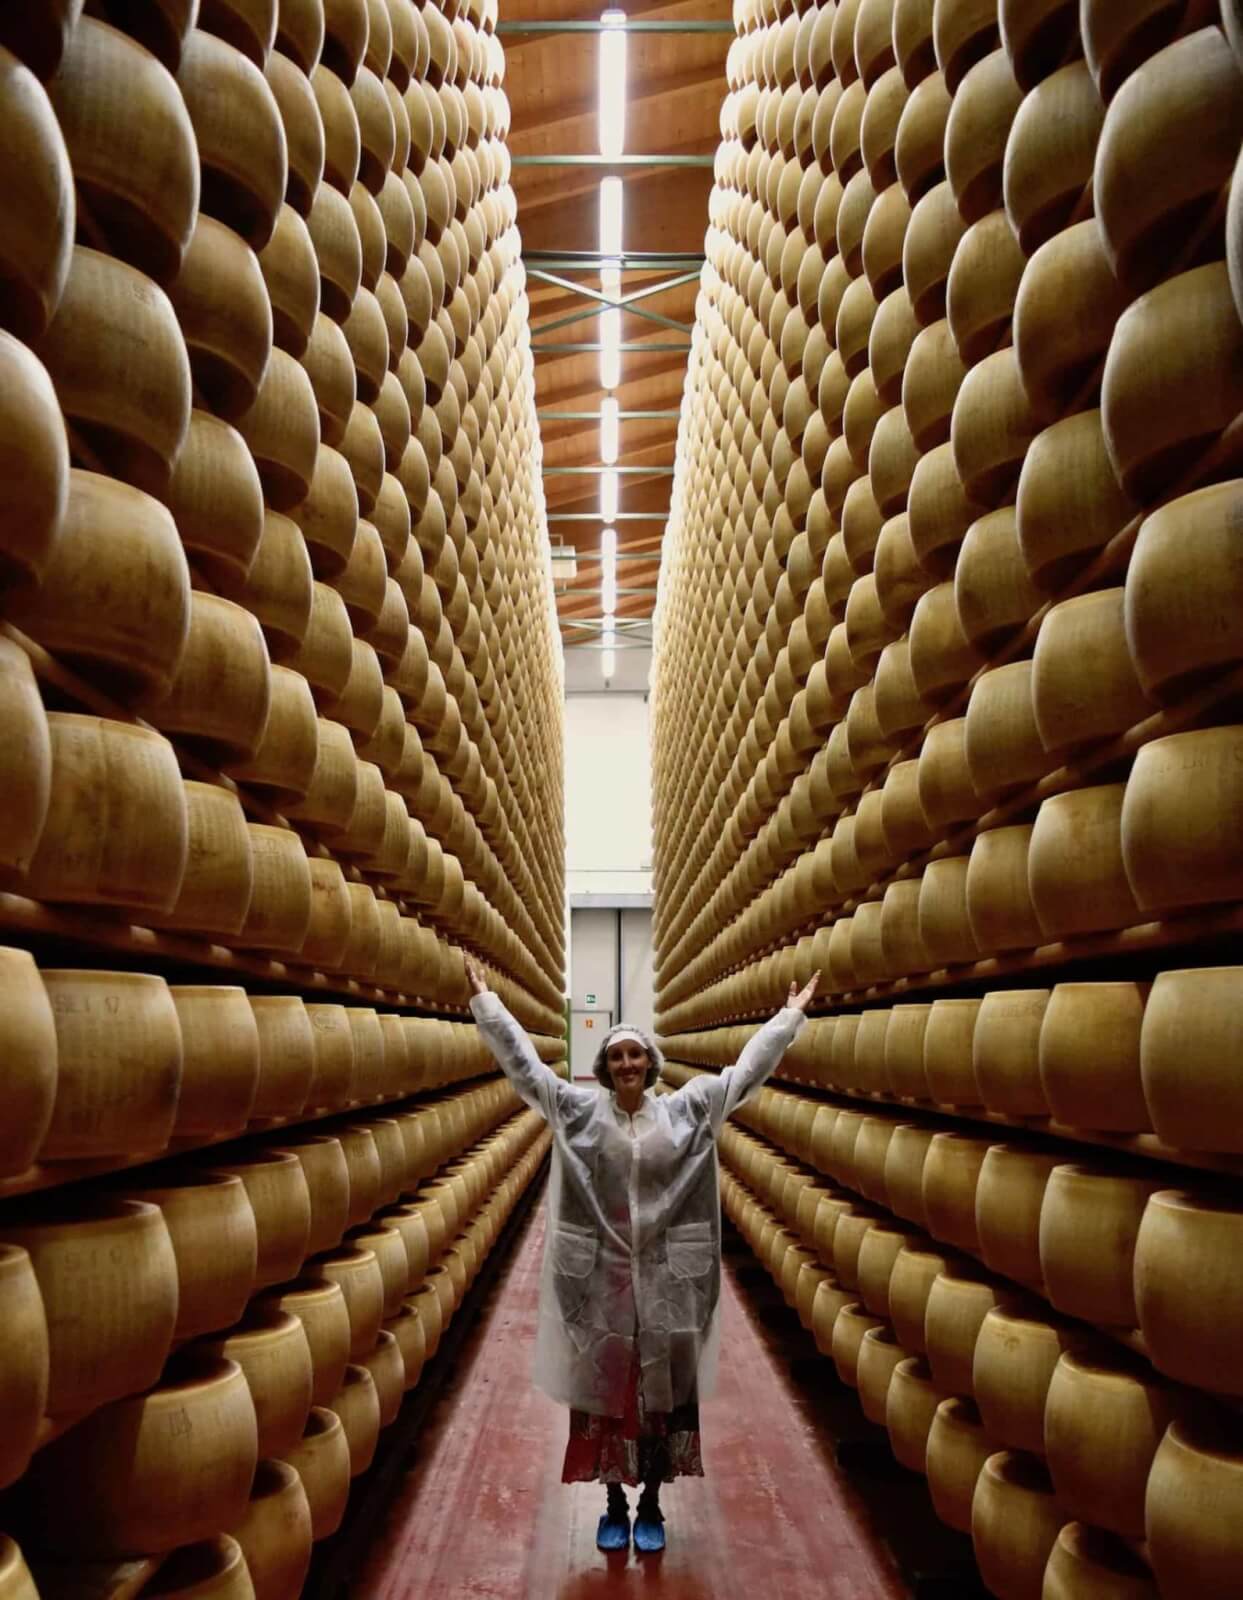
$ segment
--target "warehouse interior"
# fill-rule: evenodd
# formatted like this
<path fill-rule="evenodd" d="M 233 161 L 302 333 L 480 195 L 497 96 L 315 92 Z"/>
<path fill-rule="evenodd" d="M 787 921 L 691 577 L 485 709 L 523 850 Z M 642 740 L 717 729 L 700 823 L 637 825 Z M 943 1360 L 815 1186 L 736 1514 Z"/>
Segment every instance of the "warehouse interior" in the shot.
<path fill-rule="evenodd" d="M 0 1531 L 0 1600 L 751 1600 L 758 1591 L 841 1600 L 1240 1600 L 1243 1589 L 1243 7 L 1239 0 L 247 0 L 27 0 L 0 6 Z M 623 1248 L 632 1367 L 624 1417 L 532 1381 L 550 1290 L 568 1305 L 566 1175 L 605 1170 L 582 1130 L 606 1120 L 632 1168 L 630 1203 L 600 1225 Z M 721 1329 L 718 1379 L 689 1389 L 702 1468 L 682 1466 L 610 1548 L 603 1481 L 568 1481 L 567 1425 L 649 1440 L 648 1272 Z M 711 1105 L 712 1221 L 639 1230 L 636 1174 L 667 1132 Z M 634 1101 L 602 1049 L 621 1025 L 654 1083 Z M 523 1069 L 490 1042 L 487 991 L 518 1025 Z M 793 1042 L 759 1072 L 774 1016 Z"/>

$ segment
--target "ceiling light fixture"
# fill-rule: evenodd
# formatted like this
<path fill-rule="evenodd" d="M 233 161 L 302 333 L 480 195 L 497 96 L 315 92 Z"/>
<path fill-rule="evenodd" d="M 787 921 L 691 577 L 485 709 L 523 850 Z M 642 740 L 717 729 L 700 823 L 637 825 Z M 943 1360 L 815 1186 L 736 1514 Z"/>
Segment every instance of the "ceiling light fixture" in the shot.
<path fill-rule="evenodd" d="M 602 570 L 601 593 L 601 610 L 607 617 L 616 611 L 617 581 L 617 532 L 612 526 L 603 528 L 601 536 L 601 560 Z"/>
<path fill-rule="evenodd" d="M 619 484 L 617 471 L 613 469 L 606 469 L 601 473 L 600 494 L 600 513 L 604 523 L 612 523 L 618 515 Z"/>
<path fill-rule="evenodd" d="M 615 646 L 616 642 L 615 619 L 611 613 L 606 613 L 603 620 L 604 624 L 601 637 L 603 646 L 601 658 L 602 664 L 602 675 L 606 682 L 611 680 L 615 674 L 616 660 Z"/>
<path fill-rule="evenodd" d="M 602 179 L 599 188 L 599 249 L 602 256 L 620 256 L 622 251 L 623 214 L 624 204 L 622 180 L 614 175 Z"/>
<path fill-rule="evenodd" d="M 601 387 L 607 391 L 619 387 L 621 372 L 621 310 L 614 306 L 603 311 L 599 319 L 600 329 L 599 373 Z M 615 300 L 620 296 L 620 269 L 615 266 L 605 266 L 601 272 L 601 291 L 606 297 Z"/>
<path fill-rule="evenodd" d="M 618 10 L 607 10 L 601 15 L 602 30 L 599 35 L 598 66 L 598 133 L 600 155 L 613 160 L 622 155 L 625 144 L 625 118 L 627 91 L 626 70 L 627 43 L 625 12 Z"/>
<path fill-rule="evenodd" d="M 601 403 L 600 422 L 600 450 L 601 462 L 606 465 L 612 465 L 617 462 L 619 446 L 619 403 L 616 397 L 611 395 L 603 398 Z"/>

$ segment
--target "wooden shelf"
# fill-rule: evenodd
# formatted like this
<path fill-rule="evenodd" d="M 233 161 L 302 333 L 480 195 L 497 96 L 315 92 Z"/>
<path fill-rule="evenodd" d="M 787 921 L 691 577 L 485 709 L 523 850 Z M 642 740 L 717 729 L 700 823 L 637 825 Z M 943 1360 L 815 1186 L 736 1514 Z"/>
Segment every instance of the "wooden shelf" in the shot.
<path fill-rule="evenodd" d="M 821 1086 L 775 1075 L 770 1086 L 843 1109 L 873 1114 L 896 1112 L 899 1122 L 904 1112 L 917 1116 L 925 1113 L 954 1124 L 956 1131 L 973 1131 L 978 1128 L 1003 1128 L 1020 1136 L 1069 1143 L 1182 1169 L 1185 1180 L 1193 1182 L 1207 1174 L 1243 1179 L 1243 1154 L 1186 1151 L 1166 1144 L 1154 1133 L 1122 1134 L 1076 1128 L 1048 1118 L 1015 1119 L 980 1107 L 964 1107 Z M 669 1057 L 674 1064 L 710 1072 L 720 1071 L 716 1066 Z"/>
<path fill-rule="evenodd" d="M 467 1008 L 365 984 L 343 975 L 324 973 L 287 961 L 232 949 L 190 935 L 151 929 L 125 922 L 123 912 L 115 915 L 36 901 L 17 894 L 0 892 L 0 933 L 62 942 L 102 952 L 106 951 L 155 965 L 210 969 L 214 973 L 253 978 L 311 993 L 336 995 L 356 1003 L 427 1012 L 458 1020 L 467 1014 Z"/>
<path fill-rule="evenodd" d="M 25 652 L 38 682 L 92 715 L 137 726 L 160 734 L 160 730 L 63 663 L 39 643 L 11 624 L 0 620 L 0 634 Z M 259 793 L 206 762 L 177 739 L 161 734 L 171 744 L 182 772 L 190 779 L 225 789 L 237 798 L 248 818 L 263 825 L 279 827 L 298 834 L 308 855 L 321 859 L 337 859 L 313 831 L 298 828 Z M 386 883 L 368 874 L 365 867 L 345 860 L 340 864 L 349 881 L 368 884 L 381 899 L 392 898 Z M 509 969 L 501 966 L 491 952 L 474 945 L 453 928 L 444 942 L 463 945 L 475 951 L 525 993 L 521 980 Z M 236 970 L 266 976 L 247 965 L 247 956 L 235 957 Z M 418 918 L 441 932 L 426 914 L 426 908 L 417 907 Z M 350 993 L 367 990 L 350 979 L 342 979 Z M 284 968 L 285 963 L 260 963 Z M 200 945 L 206 942 L 190 939 L 189 944 Z M 492 904 L 474 884 L 486 904 Z"/>
<path fill-rule="evenodd" d="M 49 1561 L 47 1567 L 53 1587 L 39 1590 L 45 1600 L 52 1596 L 63 1596 L 65 1600 L 122 1600 L 139 1591 L 124 1587 L 130 1567 L 142 1563 L 91 1563 L 64 1565 Z M 75 1427 L 99 1408 L 91 1407 L 83 1411 L 42 1418 L 34 1449 L 36 1454 Z M 503 1117 L 465 1149 L 450 1158 L 455 1160 L 478 1151 L 478 1146 L 511 1121 L 529 1115 L 529 1108 L 521 1107 Z M 225 1330 L 216 1328 L 174 1341 L 169 1352 L 169 1360 L 177 1351 Z M 471 1215 L 472 1221 L 496 1191 L 494 1186 Z M 142 1579 L 145 1583 L 164 1556 L 150 1558 L 153 1564 Z M 253 1290 L 252 1299 L 267 1292 L 263 1287 Z M 535 1133 L 527 1148 L 541 1136 Z M 427 1180 L 420 1179 L 415 1189 Z"/>
<path fill-rule="evenodd" d="M 841 993 L 839 1007 L 859 1006 L 934 989 L 941 989 L 1091 961 L 1134 958 L 1160 951 L 1238 935 L 1243 929 L 1243 905 L 1234 904 L 1176 918 L 1137 924 L 1125 929 L 1040 946 L 1033 950 L 988 958 L 975 963 L 893 980 Z"/>
<path fill-rule="evenodd" d="M 469 1006 L 367 984 L 341 974 L 324 973 L 289 960 L 229 948 L 191 935 L 143 927 L 125 921 L 125 913 L 40 902 L 16 893 L 0 891 L 0 939 L 23 939 L 116 958 L 127 965 L 169 973 L 201 972 L 215 982 L 257 980 L 274 988 L 321 998 L 449 1021 L 470 1021 Z M 551 1013 L 552 1009 L 510 978 L 525 1000 Z M 544 1030 L 533 1022 L 528 1025 L 537 1033 Z"/>
<path fill-rule="evenodd" d="M 1031 950 L 1012 952 L 969 963 L 877 983 L 870 986 L 831 993 L 833 1005 L 819 1008 L 812 1014 L 826 1016 L 938 990 L 953 990 L 989 983 L 993 980 L 1095 961 L 1138 959 L 1164 950 L 1187 947 L 1243 934 L 1243 904 L 1234 903 L 1116 930 L 1043 945 Z M 760 1012 L 732 1013 L 716 1021 L 678 1030 L 681 1034 L 767 1020 L 772 1006 Z M 1243 962 L 1243 947 L 1234 955 Z M 678 1032 L 665 1035 L 676 1040 Z"/>
<path fill-rule="evenodd" d="M 1061 766 L 999 802 L 988 811 L 875 880 L 867 888 L 828 909 L 831 913 L 798 923 L 782 941 L 758 948 L 749 962 L 723 969 L 710 982 L 743 972 L 764 958 L 843 918 L 853 915 L 861 904 L 882 900 L 889 885 L 918 878 L 930 862 L 967 855 L 979 835 L 1019 822 L 1036 811 L 1045 799 L 1100 782 L 1104 773 L 1132 759 L 1145 744 L 1190 729 L 1214 707 L 1243 695 L 1243 666 L 1223 674 L 1174 707 L 1159 710 L 1111 740 L 1081 752 L 1077 760 Z"/>
<path fill-rule="evenodd" d="M 334 1119 L 361 1120 L 424 1108 L 438 1103 L 441 1098 L 500 1077 L 499 1069 L 377 1101 L 358 1101 L 344 1107 L 320 1108 L 286 1118 L 272 1118 L 251 1122 L 244 1130 L 172 1141 L 165 1149 L 92 1160 L 38 1163 L 22 1174 L 0 1181 L 0 1206 L 5 1200 L 170 1161 L 213 1150 L 227 1157 L 228 1147 L 246 1141 L 290 1133 Z"/>
<path fill-rule="evenodd" d="M 881 899 L 890 883 L 918 876 L 928 862 L 967 854 L 972 841 L 981 834 L 1019 821 L 1053 796 L 1099 783 L 1108 770 L 1130 762 L 1142 747 L 1154 741 L 1189 729 L 1215 707 L 1243 694 L 1243 666 L 1221 674 L 1175 706 L 1160 709 L 1112 739 L 1081 750 L 1076 758 L 1054 769 L 1040 779 L 1001 800 L 987 812 L 871 884 L 865 891 L 843 903 L 840 914 L 849 915 L 863 902 Z"/>
<path fill-rule="evenodd" d="M 978 834 L 1016 821 L 1051 796 L 1098 782 L 1101 773 L 1131 759 L 1146 743 L 1187 729 L 1215 706 L 1243 693 L 1243 666 L 1222 671 L 1175 706 L 1154 709 L 1149 717 L 1112 739 L 1085 749 L 1039 780 L 998 801 L 989 811 L 899 866 L 834 909 L 834 917 L 850 915 L 861 902 L 881 899 L 888 884 L 918 875 L 929 861 L 965 854 Z M 1110 578 L 1123 573 L 1143 522 L 1156 510 L 1214 478 L 1222 464 L 1237 457 L 1243 438 L 1243 418 L 1238 418 L 1201 455 L 1166 494 L 1133 516 L 1059 592 L 1047 599 L 1025 624 L 1005 637 L 985 662 L 895 751 L 881 769 L 843 804 L 819 839 L 829 838 L 838 819 L 855 813 L 863 796 L 880 789 L 893 766 L 917 757 L 930 728 L 963 714 L 974 686 L 987 673 L 1032 651 L 1044 617 L 1056 603 L 1105 586 Z M 813 925 L 802 924 L 792 938 L 823 925 L 823 917 Z M 770 946 L 754 955 L 754 960 L 781 946 Z M 783 872 L 797 857 L 782 862 Z M 776 882 L 773 877 L 760 893 Z"/>
<path fill-rule="evenodd" d="M 473 1077 L 382 1100 L 354 1103 L 345 1107 L 320 1108 L 283 1119 L 264 1119 L 222 1134 L 176 1140 L 159 1150 L 85 1160 L 37 1163 L 22 1174 L 0 1180 L 0 1205 L 6 1200 L 182 1158 L 213 1149 L 223 1150 L 240 1141 L 291 1132 L 335 1118 L 365 1119 L 391 1112 L 413 1110 L 435 1102 L 434 1097 L 479 1083 L 482 1079 L 500 1074 L 481 1073 Z"/>
<path fill-rule="evenodd" d="M 1118 1345 L 1148 1363 L 1161 1378 L 1165 1377 L 1153 1363 L 1141 1331 L 1085 1321 L 1058 1310 L 1041 1290 L 996 1271 L 985 1262 L 979 1251 L 940 1240 L 927 1229 L 920 1231 L 948 1250 L 976 1262 L 991 1276 L 1013 1285 L 1018 1292 L 1029 1299 L 1033 1297 L 1047 1305 L 1051 1316 L 1061 1322 L 1072 1322 Z M 884 1212 L 905 1226 L 917 1226 L 862 1194 L 860 1190 L 811 1164 L 770 1135 L 747 1129 L 748 1134 L 808 1171 L 857 1197 L 862 1205 Z M 744 1175 L 726 1163 L 731 1174 L 763 1209 L 787 1227 L 794 1228 L 785 1215 L 774 1210 L 767 1200 L 751 1187 Z M 1197 1391 L 1235 1412 L 1243 1408 L 1243 1401 L 1206 1388 L 1193 1390 L 1190 1386 L 1181 1385 L 1189 1395 Z M 826 1271 L 833 1271 L 833 1267 L 820 1259 Z"/>

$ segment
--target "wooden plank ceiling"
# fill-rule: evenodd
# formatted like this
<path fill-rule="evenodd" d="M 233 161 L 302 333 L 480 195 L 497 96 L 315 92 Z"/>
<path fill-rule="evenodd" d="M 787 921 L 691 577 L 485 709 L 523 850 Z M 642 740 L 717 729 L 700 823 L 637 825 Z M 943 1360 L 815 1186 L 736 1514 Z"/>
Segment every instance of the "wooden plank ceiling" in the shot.
<path fill-rule="evenodd" d="M 600 272 L 546 266 L 541 257 L 598 249 L 598 197 L 601 178 L 616 173 L 624 183 L 624 250 L 629 254 L 689 255 L 692 261 L 622 273 L 622 296 L 684 276 L 694 277 L 642 299 L 643 308 L 687 326 L 685 333 L 623 310 L 621 342 L 653 348 L 622 353 L 618 401 L 622 414 L 618 467 L 653 469 L 620 474 L 619 511 L 626 514 L 616 523 L 619 555 L 647 557 L 618 562 L 618 619 L 650 617 L 672 481 L 667 469 L 673 465 L 677 416 L 626 420 L 625 411 L 678 411 L 687 361 L 685 347 L 693 315 L 712 178 L 712 166 L 524 165 L 530 156 L 597 155 L 597 33 L 511 33 L 514 22 L 598 21 L 608 0 L 503 0 L 500 19 L 507 60 L 506 88 L 512 106 L 511 150 L 536 349 L 537 402 L 541 412 L 590 412 L 591 419 L 557 420 L 541 415 L 545 468 L 600 466 L 598 352 L 539 351 L 540 343 L 599 343 L 600 321 L 591 315 L 552 329 L 549 325 L 592 306 L 589 298 L 537 275 L 544 271 L 600 292 Z M 626 155 L 712 156 L 717 148 L 730 31 L 628 34 Z M 556 585 L 564 643 L 594 642 L 596 634 L 571 624 L 601 617 L 600 521 L 558 521 L 558 514 L 599 513 L 599 477 L 548 472 L 544 484 L 553 542 L 573 545 L 579 554 L 576 579 Z M 661 4 L 620 0 L 629 20 L 731 22 L 729 0 L 682 0 Z"/>

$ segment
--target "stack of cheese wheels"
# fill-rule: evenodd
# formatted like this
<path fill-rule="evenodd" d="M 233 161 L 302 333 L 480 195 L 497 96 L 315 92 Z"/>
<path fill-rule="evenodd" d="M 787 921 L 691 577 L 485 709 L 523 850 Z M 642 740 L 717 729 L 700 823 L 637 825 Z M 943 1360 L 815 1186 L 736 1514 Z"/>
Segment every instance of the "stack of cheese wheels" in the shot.
<path fill-rule="evenodd" d="M 30 7 L 0 31 L 0 437 L 14 487 L 0 529 L 0 721 L 6 755 L 0 810 L 0 1056 L 0 1308 L 12 1336 L 0 1358 L 0 1486 L 22 1480 L 1 1523 L 0 1590 L 24 1597 L 62 1538 L 64 1489 L 72 1482 L 81 1561 L 164 1560 L 156 1592 L 294 1597 L 312 1544 L 340 1523 L 350 1477 L 362 1471 L 544 1156 L 547 1140 L 500 1078 L 467 1013 L 462 949 L 470 949 L 551 1064 L 564 1062 L 561 654 L 548 560 L 528 308 L 506 138 L 510 121 L 495 0 L 313 0 L 134 6 L 104 2 Z"/>
<path fill-rule="evenodd" d="M 1197 1494 L 1242 1510 L 1237 1429 L 1221 1407 L 1212 1426 L 1171 1425 L 1173 1384 L 1236 1392 L 1213 1327 L 1241 1330 L 1227 1262 L 1242 1209 L 1232 1078 L 1243 984 L 1234 945 L 1243 893 L 1243 726 L 1239 719 L 1243 371 L 1237 169 L 1243 126 L 1236 6 L 875 0 L 737 4 L 656 618 L 653 761 L 658 1022 L 677 1071 L 726 1066 L 790 987 L 820 972 L 817 1015 L 779 1073 L 788 1085 L 727 1151 L 726 1206 L 907 1465 L 927 1465 L 938 1510 L 975 1536 L 984 1581 L 1002 1597 L 1183 1593 L 1187 1572 L 1223 1597 L 1243 1586 L 1243 1555 L 1192 1509 Z M 1097 1430 L 1101 1481 L 1088 1492 L 1085 1438 L 1058 1436 L 1046 1378 L 1090 1323 L 1132 1347 L 1122 1366 L 1098 1338 L 1058 1389 L 1058 1420 Z M 1120 1460 L 1126 1404 L 1152 1435 Z M 878 1287 L 893 1262 L 903 1262 L 901 1310 Z M 1113 1476 L 1127 1512 L 1111 1521 L 1102 1487 Z"/>
<path fill-rule="evenodd" d="M 112 907 L 148 924 L 430 1005 L 461 1004 L 466 989 L 445 945 L 472 944 L 529 1027 L 555 1028 L 562 958 L 559 652 L 547 566 L 528 316 L 505 139 L 509 116 L 493 8 L 480 3 L 425 13 L 406 0 L 351 0 L 339 6 L 220 6 L 203 14 L 106 8 L 63 30 L 52 53 L 40 28 L 15 33 L 31 60 L 4 54 L 7 171 L 22 178 L 6 219 L 0 354 L 6 378 L 5 445 L 23 464 L 21 497 L 0 536 L 6 622 L 0 704 L 15 762 L 3 803 L 5 876 L 31 898 L 71 908 Z M 44 709 L 31 667 L 37 648 L 91 684 Z"/>

